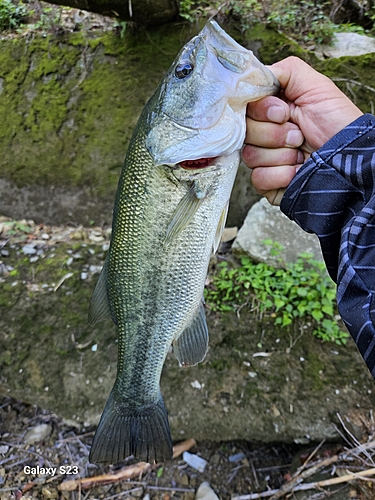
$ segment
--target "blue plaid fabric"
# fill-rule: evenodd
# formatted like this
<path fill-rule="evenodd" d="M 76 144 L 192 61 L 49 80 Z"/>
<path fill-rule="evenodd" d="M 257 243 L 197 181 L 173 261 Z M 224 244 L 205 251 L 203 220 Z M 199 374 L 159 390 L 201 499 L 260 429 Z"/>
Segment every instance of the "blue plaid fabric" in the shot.
<path fill-rule="evenodd" d="M 311 156 L 298 172 L 284 194 L 281 204 L 281 210 L 305 230 L 316 234 L 319 238 L 328 273 L 337 284 L 337 299 L 339 312 L 373 376 L 375 377 L 375 117 L 369 114 L 365 114 L 336 135 Z"/>

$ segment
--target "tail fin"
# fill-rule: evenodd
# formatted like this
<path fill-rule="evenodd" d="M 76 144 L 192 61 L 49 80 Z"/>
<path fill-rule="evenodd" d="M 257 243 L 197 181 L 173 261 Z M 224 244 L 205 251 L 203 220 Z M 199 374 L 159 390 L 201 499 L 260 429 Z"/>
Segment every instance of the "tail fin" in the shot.
<path fill-rule="evenodd" d="M 161 397 L 157 403 L 136 410 L 127 408 L 118 403 L 112 390 L 105 407 L 95 435 L 93 441 L 89 458 L 90 462 L 99 463 L 117 463 L 132 455 L 145 462 L 162 462 L 172 458 L 172 444 L 166 408 Z"/>

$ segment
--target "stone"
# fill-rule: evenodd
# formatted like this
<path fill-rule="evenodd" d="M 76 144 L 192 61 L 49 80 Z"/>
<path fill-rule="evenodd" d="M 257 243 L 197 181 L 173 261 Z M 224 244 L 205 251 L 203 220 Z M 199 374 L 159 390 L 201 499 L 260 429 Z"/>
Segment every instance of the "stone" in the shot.
<path fill-rule="evenodd" d="M 235 253 L 246 254 L 256 261 L 278 266 L 287 263 L 295 262 L 300 254 L 305 252 L 313 255 L 313 259 L 323 260 L 318 239 L 315 235 L 306 233 L 295 223 L 289 219 L 280 211 L 279 207 L 273 207 L 264 197 L 251 208 L 233 244 L 232 248 Z M 272 254 L 274 249 L 272 245 L 268 245 L 263 242 L 269 239 L 283 247 L 276 256 Z"/>
<path fill-rule="evenodd" d="M 226 243 L 231 241 L 235 239 L 238 233 L 238 228 L 236 227 L 225 227 L 222 234 L 221 241 L 222 243 Z"/>
<path fill-rule="evenodd" d="M 23 253 L 27 255 L 32 255 L 37 253 L 37 249 L 35 248 L 34 244 L 26 244 L 22 249 Z"/>
<path fill-rule="evenodd" d="M 207 464 L 207 461 L 201 457 L 195 454 L 192 454 L 187 451 L 183 451 L 183 460 L 191 467 L 195 469 L 200 472 L 204 472 L 204 470 Z"/>
<path fill-rule="evenodd" d="M 375 38 L 351 32 L 344 32 L 342 33 L 335 33 L 333 37 L 332 44 L 321 46 L 317 54 L 322 57 L 337 58 L 345 56 L 358 56 L 375 52 Z"/>
<path fill-rule="evenodd" d="M 24 438 L 25 442 L 31 445 L 40 441 L 42 441 L 46 439 L 51 435 L 52 429 L 51 425 L 43 423 L 38 425 L 27 431 L 27 432 Z"/>
<path fill-rule="evenodd" d="M 217 313 L 207 310 L 207 320 L 210 337 L 209 349 L 205 360 L 196 367 L 181 369 L 173 353 L 168 353 L 162 375 L 161 390 L 168 413 L 173 440 L 192 437 L 198 440 L 224 441 L 237 439 L 266 442 L 315 442 L 340 438 L 337 429 L 341 427 L 337 414 L 346 422 L 361 426 L 375 406 L 375 384 L 352 339 L 344 346 L 323 343 L 312 334 L 313 327 L 307 323 L 284 328 L 274 324 L 274 318 L 265 315 L 261 318 L 244 306 L 239 315 L 234 312 Z M 56 289 L 47 284 L 58 283 L 66 275 L 65 258 L 74 247 L 73 242 L 54 244 L 54 258 L 47 257 L 25 267 L 18 255 L 22 245 L 10 245 L 7 263 L 18 271 L 17 283 L 11 275 L 2 276 L 0 285 L 0 393 L 49 409 L 77 426 L 97 424 L 115 379 L 118 347 L 116 328 L 110 320 L 93 325 L 87 324 L 87 312 L 97 277 L 89 273 L 86 280 L 80 280 L 80 268 Z M 82 250 L 82 258 L 76 267 L 103 264 L 97 255 Z M 35 278 L 32 291 L 27 286 L 33 269 Z"/>
<path fill-rule="evenodd" d="M 195 500 L 219 500 L 219 498 L 211 487 L 209 483 L 206 481 L 202 483 L 201 484 L 196 493 Z"/>

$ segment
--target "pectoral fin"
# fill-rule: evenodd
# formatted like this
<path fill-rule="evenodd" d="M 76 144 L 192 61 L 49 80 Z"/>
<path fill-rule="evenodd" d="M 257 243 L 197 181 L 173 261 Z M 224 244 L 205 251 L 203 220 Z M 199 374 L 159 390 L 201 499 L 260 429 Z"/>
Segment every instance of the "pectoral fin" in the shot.
<path fill-rule="evenodd" d="M 89 323 L 93 325 L 97 323 L 105 320 L 111 317 L 110 309 L 108 300 L 107 289 L 107 259 L 103 266 L 102 270 L 100 274 L 89 305 L 89 312 L 88 317 Z"/>
<path fill-rule="evenodd" d="M 221 214 L 216 232 L 214 241 L 213 246 L 213 254 L 215 254 L 220 244 L 221 239 L 223 231 L 224 230 L 227 217 L 228 209 L 229 205 L 229 201 L 228 201 L 225 206 Z"/>
<path fill-rule="evenodd" d="M 180 366 L 186 367 L 187 366 L 193 366 L 201 362 L 205 358 L 208 348 L 208 341 L 209 339 L 203 301 L 200 306 L 197 314 L 192 322 L 172 344 L 174 353 L 179 362 Z"/>
<path fill-rule="evenodd" d="M 166 246 L 184 230 L 191 221 L 204 200 L 206 193 L 198 192 L 195 182 L 181 200 L 177 206 L 167 230 L 167 232 L 164 244 Z"/>

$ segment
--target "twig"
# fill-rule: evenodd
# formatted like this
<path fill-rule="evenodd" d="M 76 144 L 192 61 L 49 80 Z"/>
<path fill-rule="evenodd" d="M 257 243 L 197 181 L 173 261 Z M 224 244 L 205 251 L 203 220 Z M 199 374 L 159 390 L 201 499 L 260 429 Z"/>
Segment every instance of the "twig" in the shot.
<path fill-rule="evenodd" d="M 350 481 L 356 479 L 367 479 L 367 477 L 375 475 L 375 467 L 358 473 L 351 473 L 344 476 L 338 477 L 332 479 L 302 484 L 298 485 L 293 488 L 293 492 L 314 489 L 339 484 Z M 254 500 L 264 498 L 270 498 L 272 500 L 279 498 L 286 495 L 290 491 L 284 491 L 281 496 L 277 496 L 281 490 L 270 490 L 260 493 L 256 493 L 245 495 L 240 496 L 232 497 L 232 500 Z"/>
<path fill-rule="evenodd" d="M 300 468 L 300 470 L 304 470 L 313 457 L 314 457 L 317 452 L 321 447 L 324 444 L 325 440 L 324 438 L 320 443 L 308 457 Z"/>
<path fill-rule="evenodd" d="M 228 484 L 230 484 L 237 474 L 240 469 L 246 466 L 244 465 L 240 465 L 232 469 L 231 473 L 227 481 Z"/>
<path fill-rule="evenodd" d="M 337 416 L 340 421 L 341 424 L 344 429 L 351 438 L 357 447 L 359 447 L 360 449 L 367 458 L 371 463 L 372 467 L 373 466 L 375 465 L 373 459 L 372 461 L 372 457 L 368 452 L 367 454 L 367 450 L 363 449 L 363 451 L 361 450 L 361 444 L 357 439 L 349 430 L 345 424 L 339 413 L 336 413 Z"/>
<path fill-rule="evenodd" d="M 292 491 L 297 491 L 316 488 L 349 481 L 358 478 L 375 475 L 375 468 L 368 469 L 357 473 L 351 473 L 340 477 L 314 483 L 310 483 L 300 484 L 304 479 L 314 474 L 319 470 L 329 465 L 348 459 L 351 455 L 355 455 L 358 453 L 365 453 L 367 450 L 375 447 L 375 442 L 374 440 L 358 446 L 350 450 L 348 450 L 323 460 L 302 471 L 297 473 L 291 480 L 286 483 L 278 490 L 270 490 L 265 492 L 235 497 L 231 500 L 253 500 L 263 498 L 272 497 L 272 500 L 277 500 L 281 498 Z M 309 460 L 311 456 L 307 459 Z"/>
<path fill-rule="evenodd" d="M 250 460 L 250 464 L 254 478 L 255 482 L 256 489 L 260 487 L 257 475 L 256 470 L 254 466 L 253 460 Z"/>
<path fill-rule="evenodd" d="M 91 432 L 85 433 L 80 435 L 76 435 L 69 437 L 60 439 L 55 442 L 58 443 L 62 443 L 67 442 L 74 441 L 80 438 L 89 437 L 87 436 L 92 436 L 96 433 L 93 431 Z"/>
<path fill-rule="evenodd" d="M 108 497 L 106 497 L 102 500 L 111 500 L 116 499 L 122 496 L 125 496 L 129 494 L 133 493 L 137 491 L 143 491 L 143 489 L 142 487 L 138 487 L 136 488 L 130 489 L 116 494 Z"/>
<path fill-rule="evenodd" d="M 170 491 L 181 492 L 195 492 L 195 490 L 194 489 L 184 488 L 163 487 L 155 486 L 151 486 L 147 485 L 146 484 L 145 489 L 156 490 Z"/>
<path fill-rule="evenodd" d="M 11 456 L 0 461 L 0 465 L 3 465 L 8 462 L 17 458 L 17 456 L 15 455 L 11 455 Z"/>
<path fill-rule="evenodd" d="M 101 474 L 103 475 L 79 479 L 63 481 L 59 486 L 59 491 L 73 491 L 80 487 L 80 488 L 85 489 L 95 486 L 108 484 L 131 478 L 138 476 L 147 471 L 152 467 L 150 463 L 140 462 L 139 463 L 125 467 L 115 473 Z"/>
<path fill-rule="evenodd" d="M 186 440 L 177 444 L 173 447 L 173 458 L 176 458 L 180 456 L 184 451 L 188 451 L 189 450 L 197 444 L 195 440 L 196 439 L 191 438 L 191 439 Z"/>
<path fill-rule="evenodd" d="M 335 81 L 340 82 L 345 82 L 354 85 L 356 85 L 364 87 L 366 89 L 375 93 L 375 88 L 369 86 L 357 81 L 350 79 L 344 78 L 334 77 L 330 79 L 335 82 Z"/>
<path fill-rule="evenodd" d="M 292 464 L 283 464 L 285 465 L 280 465 L 264 467 L 257 468 L 257 471 L 260 472 L 266 472 L 276 470 L 284 469 L 288 469 L 291 465 Z"/>
<path fill-rule="evenodd" d="M 312 466 L 308 469 L 306 469 L 294 476 L 291 480 L 286 483 L 272 496 L 272 500 L 277 500 L 281 498 L 290 492 L 296 490 L 297 485 L 299 485 L 305 478 L 309 477 L 314 474 L 322 468 L 332 464 L 339 460 L 339 456 L 335 455 L 319 462 L 317 465 Z"/>
<path fill-rule="evenodd" d="M 74 273 L 70 272 L 68 273 L 62 277 L 54 288 L 53 291 L 56 292 L 60 286 L 64 283 L 64 281 L 68 279 L 74 275 Z"/>

